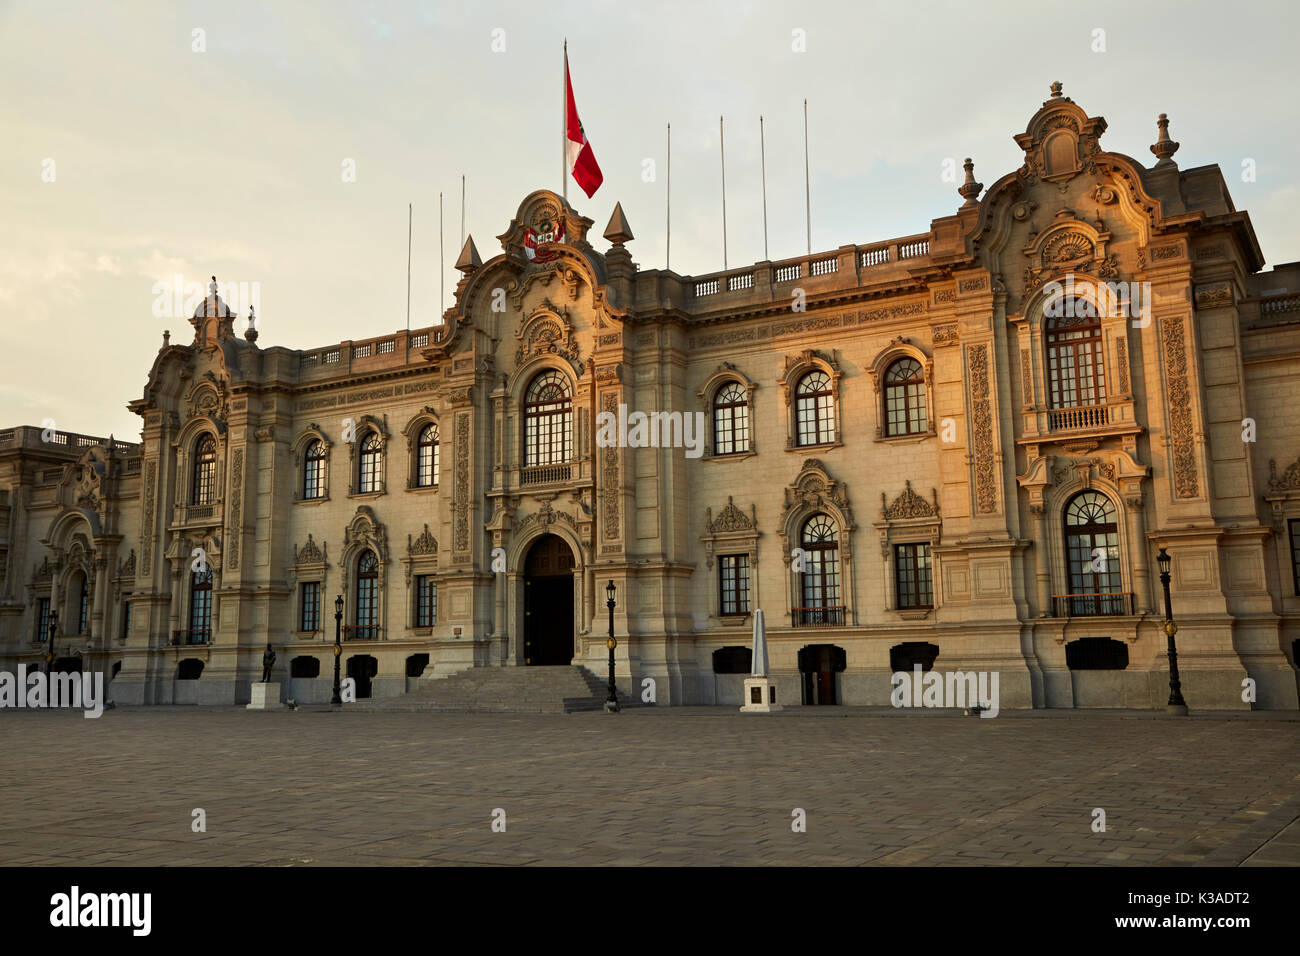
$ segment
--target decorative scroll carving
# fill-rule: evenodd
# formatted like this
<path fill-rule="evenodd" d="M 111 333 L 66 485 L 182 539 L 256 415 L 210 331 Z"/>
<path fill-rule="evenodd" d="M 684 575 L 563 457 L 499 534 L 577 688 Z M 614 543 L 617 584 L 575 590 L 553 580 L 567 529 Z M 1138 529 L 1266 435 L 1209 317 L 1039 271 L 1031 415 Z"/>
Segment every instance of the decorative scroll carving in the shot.
<path fill-rule="evenodd" d="M 1034 399 L 1031 359 L 1029 349 L 1021 349 L 1021 378 L 1025 406 L 1032 406 Z"/>
<path fill-rule="evenodd" d="M 156 505 L 156 490 L 157 460 L 151 460 L 146 463 L 144 490 L 144 510 L 142 518 L 142 528 L 141 537 L 143 550 L 142 565 L 142 573 L 147 576 L 151 571 L 154 537 L 154 525 Z"/>
<path fill-rule="evenodd" d="M 469 550 L 469 459 L 470 417 L 468 413 L 458 413 L 456 423 L 455 505 L 454 545 L 456 551 L 465 552 Z"/>
<path fill-rule="evenodd" d="M 1185 348 L 1183 319 L 1180 315 L 1162 318 L 1162 337 L 1164 341 L 1166 372 L 1169 391 L 1168 404 L 1169 408 L 1175 494 L 1177 498 L 1196 498 L 1200 492 L 1193 441 L 1192 405 Z"/>
<path fill-rule="evenodd" d="M 973 448 L 977 510 L 981 513 L 994 513 L 997 507 L 996 479 L 993 446 L 993 428 L 989 386 L 988 347 L 984 345 L 975 345 L 970 350 L 970 373 L 971 405 L 974 429 L 974 444 Z"/>
<path fill-rule="evenodd" d="M 1116 343 L 1117 365 L 1119 378 L 1120 394 L 1127 395 L 1130 391 L 1130 373 L 1126 340 L 1121 336 Z"/>
<path fill-rule="evenodd" d="M 890 504 L 886 505 L 886 494 L 881 492 L 882 516 L 886 520 L 909 519 L 940 516 L 936 489 L 932 489 L 932 502 L 927 500 L 916 494 L 908 479 L 905 483 L 905 490 Z"/>
<path fill-rule="evenodd" d="M 232 457 L 230 488 L 230 545 L 226 555 L 227 560 L 226 567 L 230 570 L 237 570 L 239 563 L 239 548 L 242 535 L 241 516 L 244 450 L 242 446 L 234 450 Z"/>
<path fill-rule="evenodd" d="M 602 497 L 604 516 L 604 538 L 609 539 L 617 539 L 620 534 L 619 499 L 619 461 L 617 448 L 612 445 L 604 449 L 602 473 Z M 605 393 L 602 400 L 604 410 L 616 415 L 618 399 L 617 392 L 610 391 Z"/>
<path fill-rule="evenodd" d="M 136 573 L 137 562 L 135 549 L 131 549 L 128 556 L 119 568 L 118 573 L 119 577 L 134 577 Z"/>
<path fill-rule="evenodd" d="M 948 345 L 955 344 L 958 337 L 957 325 L 955 323 L 936 326 L 932 327 L 932 341 L 935 346 Z"/>

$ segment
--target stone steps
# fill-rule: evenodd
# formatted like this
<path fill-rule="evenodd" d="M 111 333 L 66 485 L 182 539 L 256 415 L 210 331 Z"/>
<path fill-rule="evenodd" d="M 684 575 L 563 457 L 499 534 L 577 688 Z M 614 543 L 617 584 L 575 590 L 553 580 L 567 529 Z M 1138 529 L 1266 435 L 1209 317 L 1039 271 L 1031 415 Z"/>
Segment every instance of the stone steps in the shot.
<path fill-rule="evenodd" d="M 554 666 L 488 667 L 474 668 L 442 679 L 423 681 L 415 692 L 396 699 L 360 701 L 354 706 L 361 709 L 388 712 L 433 711 L 520 713 L 565 713 L 603 710 L 607 692 L 606 682 L 583 667 L 571 665 Z M 620 707 L 637 706 L 639 702 L 619 692 Z"/>

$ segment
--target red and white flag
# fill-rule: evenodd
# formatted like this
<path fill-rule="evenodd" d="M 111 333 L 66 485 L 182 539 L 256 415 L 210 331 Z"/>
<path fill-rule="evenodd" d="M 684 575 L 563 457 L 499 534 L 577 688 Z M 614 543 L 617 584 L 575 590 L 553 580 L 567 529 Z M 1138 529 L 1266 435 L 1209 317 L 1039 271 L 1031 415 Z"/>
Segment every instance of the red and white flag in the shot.
<path fill-rule="evenodd" d="M 578 116 L 569 72 L 566 50 L 565 57 L 565 72 L 567 107 L 566 129 L 567 157 L 568 168 L 574 179 L 590 199 L 603 182 L 603 175 L 597 163 Z"/>

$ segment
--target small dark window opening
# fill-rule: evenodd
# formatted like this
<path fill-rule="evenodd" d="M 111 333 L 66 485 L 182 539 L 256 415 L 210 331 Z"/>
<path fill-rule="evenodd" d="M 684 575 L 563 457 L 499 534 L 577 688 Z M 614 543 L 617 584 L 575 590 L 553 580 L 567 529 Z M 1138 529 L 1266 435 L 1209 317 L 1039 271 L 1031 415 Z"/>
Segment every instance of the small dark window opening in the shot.
<path fill-rule="evenodd" d="M 304 655 L 295 657 L 290 661 L 290 678 L 303 678 L 307 679 L 320 677 L 320 661 L 318 657 Z"/>
<path fill-rule="evenodd" d="M 1091 637 L 1075 639 L 1065 645 L 1067 665 L 1071 670 L 1122 670 L 1127 667 L 1129 659 L 1127 644 L 1108 637 Z"/>
<path fill-rule="evenodd" d="M 729 646 L 714 650 L 712 657 L 714 674 L 750 674 L 752 670 L 752 648 L 741 646 Z"/>
<path fill-rule="evenodd" d="M 182 680 L 199 680 L 204 667 L 204 662 L 197 659 L 183 659 L 178 663 L 177 674 L 177 679 Z"/>
<path fill-rule="evenodd" d="M 921 664 L 923 672 L 931 671 L 939 654 L 939 646 L 925 642 L 904 642 L 890 648 L 890 666 L 892 672 L 911 672 L 917 663 Z"/>
<path fill-rule="evenodd" d="M 406 676 L 412 678 L 417 678 L 421 676 L 428 665 L 430 657 L 429 653 L 419 653 L 410 655 L 406 659 Z"/>

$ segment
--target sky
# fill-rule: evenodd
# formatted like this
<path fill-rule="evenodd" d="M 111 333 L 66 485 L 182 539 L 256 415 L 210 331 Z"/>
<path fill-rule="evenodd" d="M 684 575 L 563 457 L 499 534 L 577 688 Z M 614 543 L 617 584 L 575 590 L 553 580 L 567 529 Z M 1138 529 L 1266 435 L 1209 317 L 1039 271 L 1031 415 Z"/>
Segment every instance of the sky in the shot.
<path fill-rule="evenodd" d="M 687 276 L 721 270 L 724 263 L 719 118 L 725 117 L 727 265 L 802 255 L 806 249 L 803 102 L 807 98 L 813 251 L 920 233 L 962 203 L 946 173 L 971 156 L 977 179 L 988 186 L 1023 162 L 1014 140 L 1057 81 L 1084 110 L 1109 122 L 1101 146 L 1151 165 L 1157 113 L 1168 113 L 1180 168 L 1219 163 L 1238 209 L 1247 209 L 1269 265 L 1299 260 L 1300 70 L 1292 47 L 1300 12 L 1295 3 L 1147 2 L 641 2 L 382 3 L 374 2 L 0 2 L 0 427 L 53 421 L 58 429 L 138 441 L 141 422 L 125 405 L 140 394 L 165 329 L 184 344 L 193 332 L 160 290 L 217 279 L 257 293 L 259 345 L 307 348 L 407 327 L 408 204 L 412 204 L 410 326 L 432 325 L 451 298 L 461 237 L 461 176 L 466 184 L 465 227 L 487 261 L 524 197 L 537 188 L 561 189 L 562 49 L 566 37 L 577 106 L 605 182 L 590 200 L 570 181 L 569 202 L 591 220 L 595 248 L 618 200 L 636 237 L 627 247 L 644 269 L 665 266 L 666 125 L 672 123 L 672 269 Z M 768 231 L 764 255 L 759 116 L 764 117 Z"/>

